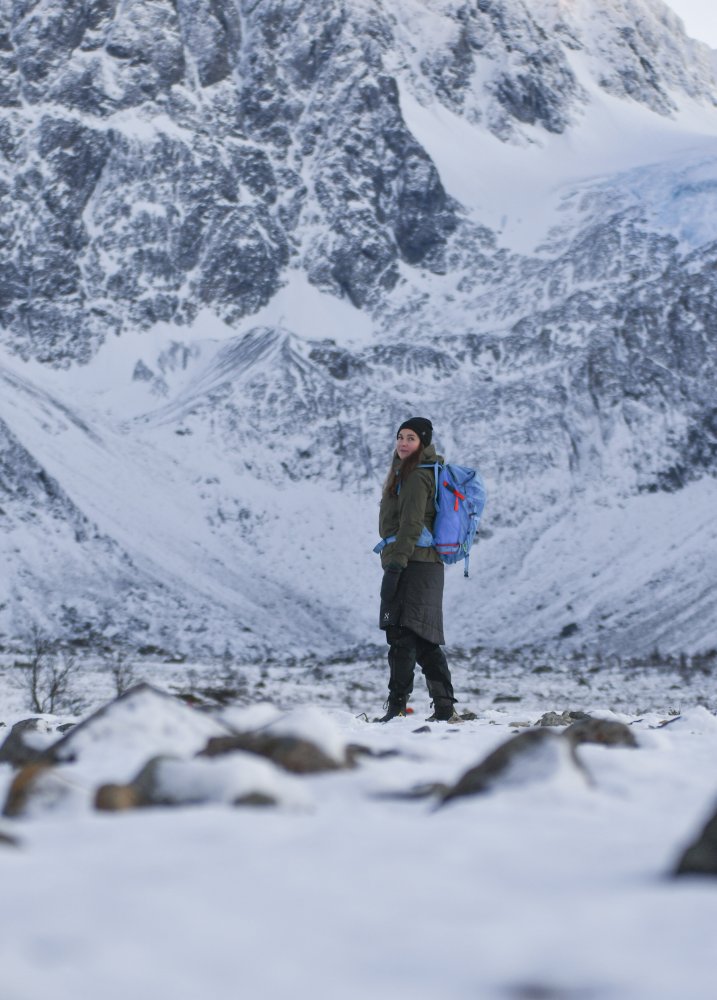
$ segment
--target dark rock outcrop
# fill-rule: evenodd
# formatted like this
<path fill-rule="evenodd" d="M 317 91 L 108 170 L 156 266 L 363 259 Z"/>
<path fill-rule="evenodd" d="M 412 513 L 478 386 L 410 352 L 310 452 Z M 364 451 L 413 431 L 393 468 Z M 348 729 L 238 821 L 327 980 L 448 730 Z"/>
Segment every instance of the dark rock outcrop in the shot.
<path fill-rule="evenodd" d="M 454 786 L 448 789 L 442 797 L 444 803 L 460 797 L 483 793 L 499 786 L 522 785 L 551 778 L 565 768 L 586 779 L 587 773 L 575 754 L 573 747 L 560 736 L 544 728 L 529 730 L 514 737 L 501 745 L 476 766 L 466 771 Z"/>
<path fill-rule="evenodd" d="M 37 745 L 37 741 L 33 741 L 32 734 L 37 733 L 47 733 L 52 731 L 44 720 L 34 718 L 21 721 L 15 724 L 0 747 L 0 763 L 8 763 L 14 767 L 21 767 L 34 761 L 40 756 L 46 740 L 42 746 Z"/>
<path fill-rule="evenodd" d="M 638 747 L 638 743 L 633 730 L 627 725 L 619 721 L 594 718 L 589 718 L 581 721 L 573 722 L 561 735 L 575 746 L 585 743 L 590 743 L 608 746 Z"/>
<path fill-rule="evenodd" d="M 674 875 L 717 875 L 717 812 L 707 822 L 695 841 L 685 849 L 676 866 Z"/>
<path fill-rule="evenodd" d="M 337 770 L 350 765 L 348 761 L 343 764 L 339 763 L 318 746 L 310 741 L 299 737 L 258 732 L 250 732 L 224 737 L 211 738 L 199 756 L 213 757 L 234 752 L 238 750 L 255 754 L 266 758 L 285 770 L 299 774 L 316 773 Z"/>

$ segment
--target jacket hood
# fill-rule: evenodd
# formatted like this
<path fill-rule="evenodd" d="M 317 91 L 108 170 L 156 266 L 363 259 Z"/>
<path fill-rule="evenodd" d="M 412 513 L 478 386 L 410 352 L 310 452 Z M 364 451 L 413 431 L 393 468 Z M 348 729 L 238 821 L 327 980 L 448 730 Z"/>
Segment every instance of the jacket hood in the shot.
<path fill-rule="evenodd" d="M 437 454 L 435 447 L 432 443 L 422 449 L 421 458 L 421 463 L 434 463 L 437 461 L 442 462 L 442 457 Z"/>

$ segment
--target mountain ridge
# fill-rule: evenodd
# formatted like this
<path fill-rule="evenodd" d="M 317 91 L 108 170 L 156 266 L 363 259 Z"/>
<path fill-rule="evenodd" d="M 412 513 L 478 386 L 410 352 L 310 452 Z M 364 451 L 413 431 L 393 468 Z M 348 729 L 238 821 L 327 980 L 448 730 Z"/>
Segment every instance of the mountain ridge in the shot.
<path fill-rule="evenodd" d="M 330 3 L 317 10 L 307 3 L 142 2 L 128 7 L 5 3 L 1 53 L 16 66 L 0 122 L 5 254 L 0 271 L 0 350 L 5 370 L 0 416 L 8 428 L 0 459 L 16 473 L 48 475 L 114 553 L 92 552 L 82 579 L 83 541 L 53 540 L 47 557 L 58 582 L 66 558 L 79 569 L 54 592 L 43 585 L 42 534 L 29 522 L 0 522 L 8 576 L 0 621 L 6 642 L 23 633 L 32 617 L 84 623 L 109 637 L 207 653 L 231 643 L 253 655 L 352 645 L 373 634 L 375 501 L 390 455 L 390 429 L 412 411 L 431 414 L 442 451 L 483 469 L 491 496 L 471 590 L 448 583 L 457 645 L 545 644 L 629 651 L 714 647 L 711 562 L 694 562 L 717 545 L 707 514 L 717 461 L 716 343 L 717 93 L 709 52 L 680 33 L 677 19 L 657 0 L 620 0 L 594 22 L 587 4 L 498 2 Z M 704 538 L 674 538 L 689 511 L 692 496 Z M 17 391 L 19 378 L 53 397 L 52 414 Z M 632 539 L 644 563 L 610 579 Z M 527 579 L 523 569 L 540 556 L 551 568 Z M 85 609 L 79 618 L 60 614 L 67 604 Z M 82 426 L 106 444 L 100 456 Z"/>

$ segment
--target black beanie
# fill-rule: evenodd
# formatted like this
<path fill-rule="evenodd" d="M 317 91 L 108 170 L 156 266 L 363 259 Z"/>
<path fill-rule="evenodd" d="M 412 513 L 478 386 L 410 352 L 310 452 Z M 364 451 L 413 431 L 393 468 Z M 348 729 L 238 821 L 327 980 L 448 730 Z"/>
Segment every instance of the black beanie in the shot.
<path fill-rule="evenodd" d="M 400 425 L 397 434 L 404 429 L 413 430 L 419 437 L 424 447 L 430 445 L 432 438 L 433 426 L 430 420 L 420 417 L 411 417 Z"/>

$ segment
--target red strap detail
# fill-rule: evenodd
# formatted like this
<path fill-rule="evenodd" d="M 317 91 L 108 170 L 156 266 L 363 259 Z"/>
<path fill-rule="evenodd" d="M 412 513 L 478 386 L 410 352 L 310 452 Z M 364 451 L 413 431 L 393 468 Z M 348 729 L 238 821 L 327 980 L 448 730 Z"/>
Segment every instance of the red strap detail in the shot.
<path fill-rule="evenodd" d="M 465 500 L 465 495 L 459 492 L 456 488 L 452 486 L 445 480 L 443 486 L 453 493 L 456 498 L 454 506 L 454 511 L 458 511 L 459 507 L 459 500 Z"/>

